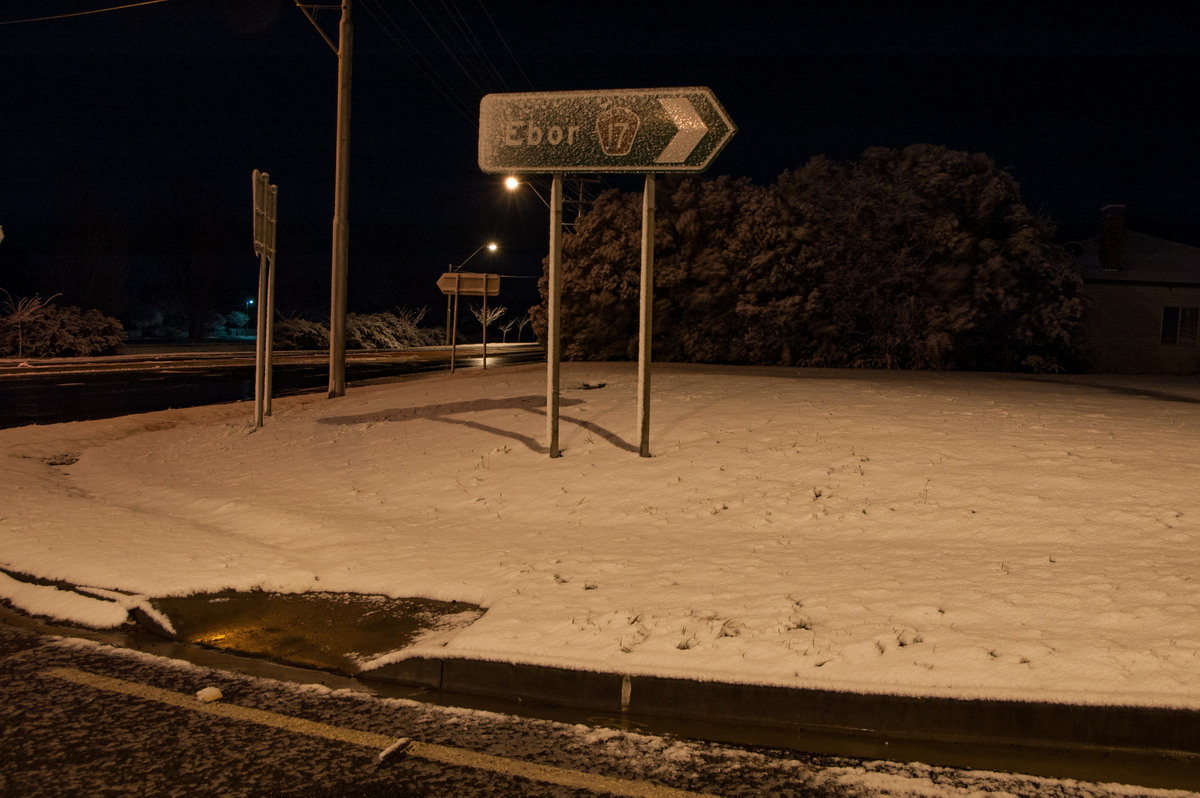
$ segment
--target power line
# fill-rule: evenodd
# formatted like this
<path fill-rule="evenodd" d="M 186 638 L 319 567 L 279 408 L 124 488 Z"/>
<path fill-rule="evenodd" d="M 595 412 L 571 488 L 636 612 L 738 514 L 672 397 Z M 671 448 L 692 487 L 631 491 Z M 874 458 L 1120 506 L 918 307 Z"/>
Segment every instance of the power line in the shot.
<path fill-rule="evenodd" d="M 384 8 L 378 6 L 378 13 L 372 9 L 372 5 L 368 3 L 364 5 L 368 13 L 380 26 L 397 47 L 404 52 L 416 67 L 459 113 L 477 125 L 474 109 L 471 104 L 458 97 L 449 83 L 445 81 L 434 67 Z"/>
<path fill-rule="evenodd" d="M 501 74 L 480 42 L 477 36 L 462 12 L 452 0 L 447 4 L 446 0 L 443 0 L 443 5 L 468 44 L 468 49 L 475 55 L 486 71 L 494 81 L 494 85 L 507 90 L 507 82 Z"/>
<path fill-rule="evenodd" d="M 456 53 L 448 44 L 417 4 L 409 0 L 409 4 L 434 37 L 454 63 L 473 85 L 480 94 L 484 93 L 484 89 L 477 79 L 476 75 L 472 73 L 460 59 Z"/>
<path fill-rule="evenodd" d="M 396 9 L 387 10 L 379 0 L 364 0 L 364 7 L 397 47 L 401 49 L 418 70 L 462 116 L 477 125 L 477 97 L 492 91 L 507 90 L 510 83 L 494 60 L 475 29 L 481 22 L 473 21 L 456 0 L 441 0 L 437 3 L 421 4 L 408 0 L 410 22 L 398 19 Z M 428 34 L 427 41 L 431 41 L 449 61 L 453 69 L 440 68 L 435 62 L 436 55 L 427 55 L 414 37 L 404 28 L 424 28 Z M 487 9 L 481 7 L 485 18 L 525 82 L 529 80 Z M 462 74 L 470 88 L 456 84 L 450 76 L 455 72 Z"/>
<path fill-rule="evenodd" d="M 96 9 L 42 17 L 0 21 L 0 25 L 7 25 L 49 21 L 86 16 L 167 2 L 170 0 L 142 0 L 144 1 L 100 9 Z"/>
<path fill-rule="evenodd" d="M 493 30 L 512 60 L 517 69 L 521 74 L 528 88 L 533 89 L 533 84 L 509 46 L 506 40 L 482 1 L 482 0 L 479 4 L 481 9 L 491 25 Z"/>

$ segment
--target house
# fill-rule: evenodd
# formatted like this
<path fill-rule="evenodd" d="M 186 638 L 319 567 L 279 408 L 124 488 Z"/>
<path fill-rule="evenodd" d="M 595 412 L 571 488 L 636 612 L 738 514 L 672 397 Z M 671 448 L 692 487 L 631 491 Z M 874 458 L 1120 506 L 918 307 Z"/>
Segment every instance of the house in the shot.
<path fill-rule="evenodd" d="M 1200 249 L 1126 229 L 1124 222 L 1124 205 L 1109 205 L 1102 209 L 1101 231 L 1097 237 L 1068 245 L 1080 269 L 1089 303 L 1087 331 L 1095 371 L 1114 373 L 1200 374 L 1200 346 L 1198 342 L 1198 322 L 1200 318 Z"/>

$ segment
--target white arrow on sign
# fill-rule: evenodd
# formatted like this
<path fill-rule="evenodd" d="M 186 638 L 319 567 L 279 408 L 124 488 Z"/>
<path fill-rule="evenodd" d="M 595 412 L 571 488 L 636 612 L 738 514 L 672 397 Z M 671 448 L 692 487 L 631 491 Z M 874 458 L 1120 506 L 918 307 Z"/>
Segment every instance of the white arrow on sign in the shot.
<path fill-rule="evenodd" d="M 660 101 L 678 131 L 656 159 L 656 163 L 679 163 L 685 161 L 700 142 L 709 129 L 686 96 L 685 97 L 660 98 Z"/>

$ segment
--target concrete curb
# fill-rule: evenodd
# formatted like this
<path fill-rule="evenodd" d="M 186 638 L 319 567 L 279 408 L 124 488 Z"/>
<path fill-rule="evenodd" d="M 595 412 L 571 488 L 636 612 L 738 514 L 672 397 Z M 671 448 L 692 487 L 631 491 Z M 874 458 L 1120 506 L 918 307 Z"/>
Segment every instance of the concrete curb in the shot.
<path fill-rule="evenodd" d="M 974 741 L 1002 744 L 1097 747 L 1200 756 L 1200 711 L 1128 706 L 1050 704 L 1005 700 L 979 700 L 858 693 L 616 674 L 478 660 L 416 658 L 388 664 L 357 677 L 450 692 L 587 709 L 611 715 L 660 716 L 707 722 L 835 730 L 840 733 L 869 734 L 920 740 Z"/>
<path fill-rule="evenodd" d="M 466 659 L 412 658 L 356 674 L 361 681 L 415 686 L 446 694 L 495 700 L 501 712 L 532 705 L 582 709 L 589 722 L 745 745 L 769 746 L 822 754 L 928 763 L 932 765 L 1028 774 L 1054 778 L 1200 791 L 1200 712 L 1147 707 L 1052 704 L 1001 700 L 972 700 L 855 693 L 629 675 Z"/>

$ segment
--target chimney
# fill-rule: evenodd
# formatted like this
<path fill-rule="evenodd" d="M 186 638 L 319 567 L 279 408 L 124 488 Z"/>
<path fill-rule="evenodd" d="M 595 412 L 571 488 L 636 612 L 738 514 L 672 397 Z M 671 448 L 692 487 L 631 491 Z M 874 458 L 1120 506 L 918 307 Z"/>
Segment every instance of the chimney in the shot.
<path fill-rule="evenodd" d="M 1106 205 L 1101 210 L 1102 220 L 1101 231 L 1099 239 L 1098 255 L 1103 271 L 1112 272 L 1120 271 L 1122 266 L 1122 255 L 1124 232 L 1124 205 Z"/>

